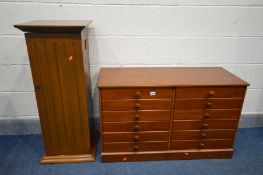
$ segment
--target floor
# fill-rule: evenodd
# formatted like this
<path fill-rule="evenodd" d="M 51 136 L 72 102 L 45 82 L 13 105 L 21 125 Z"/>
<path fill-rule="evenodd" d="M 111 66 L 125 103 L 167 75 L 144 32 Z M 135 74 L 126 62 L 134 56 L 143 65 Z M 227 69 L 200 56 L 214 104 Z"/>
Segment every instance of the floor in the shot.
<path fill-rule="evenodd" d="M 40 135 L 10 136 L 0 136 L 0 175 L 70 175 L 76 174 L 79 175 L 149 175 L 188 175 L 192 174 L 197 175 L 203 175 L 207 174 L 212 175 L 233 175 L 263 175 L 263 128 L 250 128 L 248 129 L 239 129 L 237 138 L 235 144 L 235 152 L 232 159 L 211 160 L 165 161 L 132 162 L 126 163 L 101 163 L 99 154 L 96 162 L 92 163 L 59 164 L 55 165 L 40 165 L 39 161 L 43 152 L 43 147 Z"/>

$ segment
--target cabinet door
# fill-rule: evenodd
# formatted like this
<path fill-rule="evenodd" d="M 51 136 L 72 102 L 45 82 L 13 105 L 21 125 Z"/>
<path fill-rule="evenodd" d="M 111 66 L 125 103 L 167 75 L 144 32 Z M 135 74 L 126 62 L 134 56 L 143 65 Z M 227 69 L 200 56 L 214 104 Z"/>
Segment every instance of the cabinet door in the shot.
<path fill-rule="evenodd" d="M 88 122 L 87 94 L 86 92 L 82 50 L 80 34 L 27 34 L 27 43 L 32 73 L 37 101 L 44 140 L 44 144 L 46 149 L 46 155 L 50 156 L 54 155 L 83 154 L 90 152 L 90 140 Z"/>

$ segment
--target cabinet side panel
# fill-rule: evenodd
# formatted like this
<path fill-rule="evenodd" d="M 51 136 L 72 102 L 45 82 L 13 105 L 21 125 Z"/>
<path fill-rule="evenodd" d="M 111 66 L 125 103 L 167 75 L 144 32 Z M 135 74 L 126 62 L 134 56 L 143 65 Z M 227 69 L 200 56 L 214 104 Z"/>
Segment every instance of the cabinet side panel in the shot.
<path fill-rule="evenodd" d="M 32 76 L 35 88 L 35 94 L 37 102 L 38 109 L 40 120 L 43 139 L 46 152 L 46 154 L 52 154 L 53 152 L 53 147 L 54 145 L 53 140 L 54 134 L 52 134 L 52 129 L 53 131 L 52 125 L 49 124 L 50 122 L 53 123 L 50 118 L 47 107 L 47 101 L 46 103 L 47 98 L 44 93 L 42 83 L 46 81 L 45 76 L 46 78 L 45 74 L 46 70 L 44 70 L 42 64 L 38 50 L 38 46 L 40 42 L 41 38 L 31 38 L 31 34 L 26 34 L 26 41 L 30 64 Z"/>
<path fill-rule="evenodd" d="M 86 71 L 86 67 L 90 68 L 88 67 L 90 66 L 85 64 L 85 60 L 88 55 L 85 55 L 83 51 L 84 44 L 83 44 L 81 35 L 80 34 L 80 38 L 77 43 L 77 47 L 75 49 L 76 54 L 79 54 L 78 57 L 81 58 L 78 67 L 77 75 L 75 76 L 79 77 L 78 80 L 78 84 L 80 85 L 79 90 L 80 90 L 79 97 L 81 99 L 80 104 L 81 108 L 82 108 L 85 115 L 83 115 L 82 121 L 85 125 L 85 128 L 83 128 L 83 133 L 85 137 L 83 145 L 83 149 L 89 148 L 89 152 L 90 152 L 95 149 L 91 146 L 94 145 L 90 142 L 93 142 L 94 133 L 92 133 L 94 125 L 92 120 L 89 118 L 93 119 L 92 106 L 92 97 L 90 84 L 90 82 L 88 87 L 86 86 L 87 82 L 90 78 L 90 74 L 88 73 L 87 75 Z"/>
<path fill-rule="evenodd" d="M 235 143 L 235 141 L 237 134 L 238 130 L 238 126 L 239 124 L 242 111 L 242 110 L 244 103 L 245 98 L 247 90 L 247 87 L 244 87 L 246 88 L 242 87 L 239 87 L 241 88 L 245 88 L 244 89 L 242 98 L 242 104 L 240 108 L 239 109 L 239 113 L 236 127 L 235 128 L 235 133 L 233 139 L 233 143 L 232 144 L 234 149 L 235 144 L 234 146 Z"/>
<path fill-rule="evenodd" d="M 88 28 L 87 28 L 83 30 L 82 29 L 81 36 L 82 47 L 83 61 L 84 67 L 85 85 L 86 89 L 87 105 L 89 117 L 88 118 L 90 125 L 90 134 L 92 145 L 95 146 L 96 144 L 97 139 L 95 138 L 97 137 L 95 131 L 94 124 L 95 126 L 93 107 L 93 97 L 96 96 L 92 94 L 96 92 L 92 92 L 91 84 L 90 69 L 89 49 L 88 36 Z"/>

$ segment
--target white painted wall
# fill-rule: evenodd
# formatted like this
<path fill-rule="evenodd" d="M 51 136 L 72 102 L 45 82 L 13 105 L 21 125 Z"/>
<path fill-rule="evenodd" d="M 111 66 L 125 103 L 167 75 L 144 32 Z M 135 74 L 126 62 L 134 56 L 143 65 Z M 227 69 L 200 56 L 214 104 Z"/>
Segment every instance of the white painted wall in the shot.
<path fill-rule="evenodd" d="M 33 20 L 44 19 L 93 20 L 90 31 L 90 54 L 93 85 L 96 113 L 98 113 L 97 93 L 95 87 L 99 66 L 219 66 L 223 67 L 239 76 L 251 84 L 246 97 L 243 114 L 263 114 L 263 0 L 257 0 L 63 0 L 0 0 L 0 6 L 0 119 L 15 118 L 24 119 L 38 117 L 36 103 L 33 90 L 31 74 L 28 59 L 23 33 L 13 27 L 13 24 Z"/>

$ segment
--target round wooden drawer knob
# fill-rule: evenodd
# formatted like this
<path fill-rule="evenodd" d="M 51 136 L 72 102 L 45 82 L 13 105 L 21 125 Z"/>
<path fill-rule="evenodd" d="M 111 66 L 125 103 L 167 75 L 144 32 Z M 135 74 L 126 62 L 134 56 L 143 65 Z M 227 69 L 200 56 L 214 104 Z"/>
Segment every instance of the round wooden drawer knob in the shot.
<path fill-rule="evenodd" d="M 208 123 L 207 125 L 206 123 L 202 125 L 203 130 L 204 129 L 207 129 L 208 127 Z"/>
<path fill-rule="evenodd" d="M 202 133 L 201 135 L 201 139 L 205 139 L 207 135 L 205 134 L 207 133 Z"/>
<path fill-rule="evenodd" d="M 139 131 L 140 129 L 139 125 L 135 125 L 134 128 L 135 131 Z"/>
<path fill-rule="evenodd" d="M 140 108 L 140 104 L 136 103 L 135 106 L 136 109 L 139 109 Z"/>
<path fill-rule="evenodd" d="M 204 148 L 205 146 L 205 144 L 204 143 L 200 143 L 200 148 Z"/>
<path fill-rule="evenodd" d="M 135 97 L 140 97 L 141 95 L 142 94 L 138 91 L 136 91 L 135 95 L 137 96 Z"/>
<path fill-rule="evenodd" d="M 209 119 L 210 118 L 210 114 L 209 113 L 205 113 L 203 117 L 203 119 Z"/>
<path fill-rule="evenodd" d="M 140 118 L 139 114 L 136 114 L 134 118 L 135 121 L 139 121 L 140 119 Z"/>
<path fill-rule="evenodd" d="M 206 107 L 210 108 L 211 106 L 212 108 L 212 103 L 211 102 L 207 102 L 206 105 Z"/>
<path fill-rule="evenodd" d="M 139 141 L 140 139 L 138 135 L 135 135 L 134 138 L 135 141 Z"/>
<path fill-rule="evenodd" d="M 187 152 L 185 152 L 184 155 L 187 156 L 190 154 Z"/>
<path fill-rule="evenodd" d="M 212 97 L 213 95 L 214 97 L 215 92 L 211 90 L 208 92 L 208 95 Z"/>
<path fill-rule="evenodd" d="M 136 152 L 139 148 L 139 146 L 138 145 L 134 145 L 134 147 L 133 147 Z"/>

